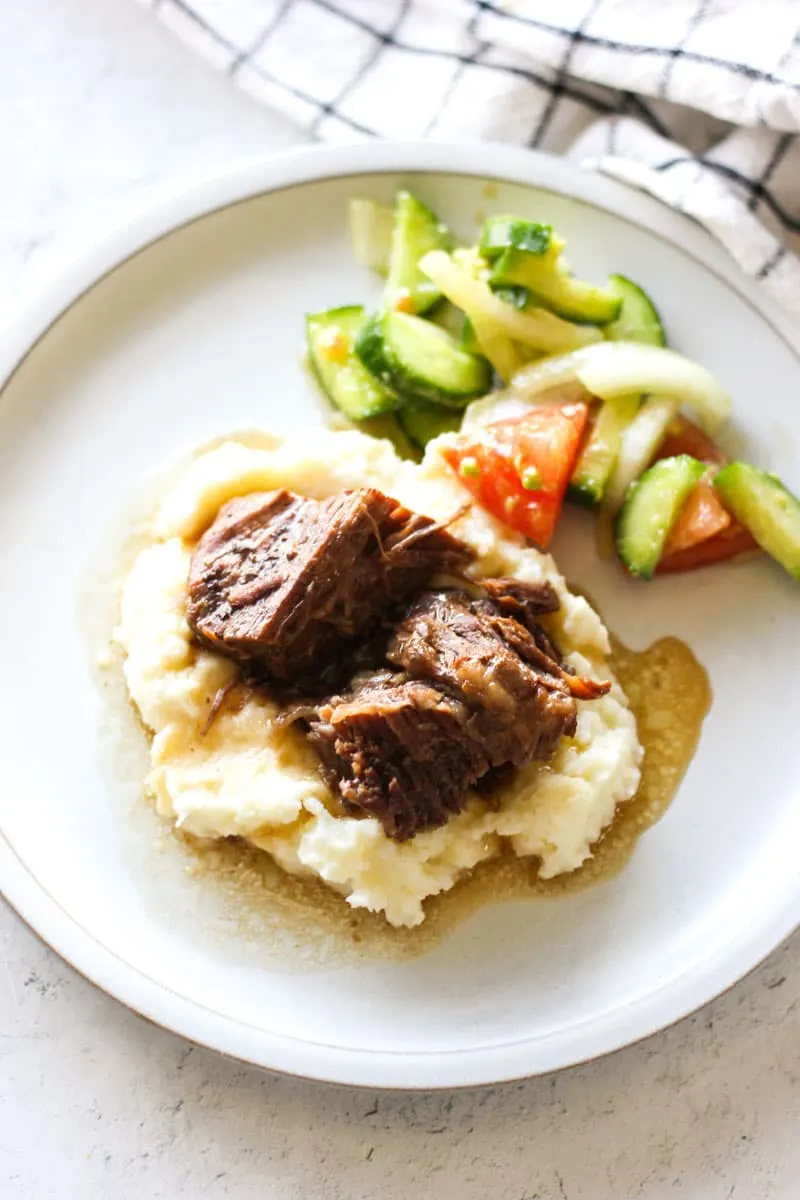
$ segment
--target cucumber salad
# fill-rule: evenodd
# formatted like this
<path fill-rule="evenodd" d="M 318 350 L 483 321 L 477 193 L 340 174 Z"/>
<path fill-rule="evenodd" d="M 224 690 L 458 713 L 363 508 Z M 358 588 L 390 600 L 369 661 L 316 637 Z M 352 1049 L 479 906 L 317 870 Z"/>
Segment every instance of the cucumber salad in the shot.
<path fill-rule="evenodd" d="M 658 310 L 643 289 L 623 275 L 613 275 L 601 286 L 574 277 L 564 258 L 565 243 L 549 225 L 513 216 L 489 216 L 475 245 L 460 245 L 436 214 L 405 189 L 390 207 L 368 200 L 351 200 L 350 231 L 356 261 L 386 278 L 381 304 L 375 313 L 353 304 L 307 316 L 306 329 L 309 362 L 329 402 L 362 430 L 391 440 L 400 455 L 418 458 L 431 440 L 474 498 L 499 519 L 543 548 L 550 542 L 565 500 L 596 510 L 599 528 L 631 575 L 647 580 L 658 574 L 686 571 L 763 550 L 800 581 L 800 501 L 775 475 L 743 461 L 729 462 L 714 438 L 730 415 L 731 399 L 707 369 L 668 348 Z"/>

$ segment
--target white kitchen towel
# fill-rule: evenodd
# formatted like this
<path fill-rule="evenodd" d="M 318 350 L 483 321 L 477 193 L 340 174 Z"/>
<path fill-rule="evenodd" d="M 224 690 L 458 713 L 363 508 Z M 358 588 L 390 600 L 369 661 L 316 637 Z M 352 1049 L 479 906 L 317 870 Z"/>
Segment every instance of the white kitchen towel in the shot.
<path fill-rule="evenodd" d="M 318 138 L 341 141 L 380 138 L 505 141 L 565 154 L 644 189 L 701 222 L 786 310 L 800 320 L 800 75 L 800 0 L 143 0 L 171 28 L 254 97 L 281 110 Z"/>

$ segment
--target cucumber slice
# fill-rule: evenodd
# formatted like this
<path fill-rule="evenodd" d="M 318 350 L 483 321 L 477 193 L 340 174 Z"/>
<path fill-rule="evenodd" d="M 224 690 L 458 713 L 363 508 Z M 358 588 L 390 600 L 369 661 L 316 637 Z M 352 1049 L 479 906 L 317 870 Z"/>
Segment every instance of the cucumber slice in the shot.
<path fill-rule="evenodd" d="M 388 388 L 396 392 L 451 407 L 463 408 L 469 400 L 488 391 L 491 380 L 490 366 L 485 359 L 463 351 L 454 337 L 427 320 L 403 312 L 389 311 L 372 318 L 362 327 L 355 344 L 355 351 L 364 367 Z"/>
<path fill-rule="evenodd" d="M 364 322 L 365 312 L 361 306 L 348 306 L 306 316 L 306 334 L 310 364 L 327 398 L 351 420 L 360 420 L 391 411 L 398 406 L 398 398 L 367 371 L 353 352 L 354 339 Z"/>
<path fill-rule="evenodd" d="M 473 322 L 480 342 L 484 344 L 479 323 L 489 327 L 498 335 L 546 353 L 554 353 L 603 341 L 599 330 L 570 323 L 543 309 L 519 311 L 499 299 L 482 278 L 476 278 L 449 255 L 440 251 L 428 253 L 419 266 L 437 285 L 452 303 L 463 310 Z M 499 367 L 502 378 L 508 378 Z"/>
<path fill-rule="evenodd" d="M 394 212 L 390 207 L 368 199 L 353 198 L 349 204 L 349 229 L 354 258 L 358 265 L 367 267 L 383 275 L 388 273 L 394 218 Z"/>
<path fill-rule="evenodd" d="M 450 233 L 429 208 L 409 192 L 401 190 L 397 193 L 386 292 L 386 302 L 388 309 L 404 305 L 404 311 L 417 314 L 424 313 L 441 298 L 442 292 L 418 267 L 420 259 L 431 250 L 450 250 L 452 242 Z"/>
<path fill-rule="evenodd" d="M 490 283 L 491 289 L 497 298 L 520 311 L 524 310 L 531 301 L 531 295 L 527 288 L 519 286 Z"/>
<path fill-rule="evenodd" d="M 560 317 L 582 324 L 606 325 L 618 317 L 622 308 L 622 299 L 611 291 L 574 278 L 559 267 L 558 256 L 550 252 L 545 255 L 532 254 L 520 249 L 512 248 L 503 253 L 494 264 L 491 279 L 493 285 L 513 285 L 528 288 L 532 302 L 541 304 Z"/>
<path fill-rule="evenodd" d="M 603 499 L 603 508 L 613 514 L 620 508 L 632 483 L 641 476 L 654 457 L 678 411 L 678 405 L 668 397 L 650 396 L 644 402 L 628 426 L 623 430 L 616 460 L 610 477 L 606 482 Z"/>
<path fill-rule="evenodd" d="M 640 405 L 640 396 L 634 395 L 620 397 L 600 405 L 588 440 L 578 460 L 568 488 L 568 496 L 572 501 L 588 506 L 594 506 L 600 503 L 618 457 L 624 433 L 636 416 Z"/>
<path fill-rule="evenodd" d="M 463 319 L 460 334 L 459 344 L 465 352 L 478 355 L 482 352 L 475 333 L 474 326 L 469 317 L 465 315 Z"/>
<path fill-rule="evenodd" d="M 707 465 L 687 454 L 658 461 L 631 486 L 617 521 L 616 532 L 616 546 L 621 559 L 631 574 L 646 579 L 651 579 L 660 560 L 667 537 L 689 494 L 705 473 Z"/>
<path fill-rule="evenodd" d="M 527 221 L 511 216 L 495 216 L 487 219 L 484 224 L 479 247 L 482 255 L 489 261 L 493 261 L 509 248 L 516 248 L 534 254 L 545 254 L 550 248 L 553 241 L 552 226 Z"/>
<path fill-rule="evenodd" d="M 493 323 L 477 311 L 469 324 L 473 335 L 477 353 L 482 353 L 502 381 L 507 382 L 524 366 L 528 359 L 521 354 L 518 345 Z"/>
<path fill-rule="evenodd" d="M 460 340 L 463 332 L 464 316 L 461 310 L 457 308 L 445 299 L 426 315 L 426 318 L 455 337 Z M 477 349 L 474 353 L 481 353 Z"/>
<path fill-rule="evenodd" d="M 800 500 L 775 476 L 746 463 L 736 461 L 723 468 L 712 481 L 721 494 L 726 505 L 768 554 L 778 562 L 795 580 L 800 580 Z"/>
<path fill-rule="evenodd" d="M 412 402 L 405 404 L 398 414 L 398 420 L 408 438 L 423 450 L 430 441 L 444 433 L 457 432 L 461 427 L 462 412 L 440 406 L 424 405 Z"/>
<path fill-rule="evenodd" d="M 616 274 L 609 276 L 607 288 L 621 300 L 622 306 L 618 317 L 604 328 L 606 339 L 617 341 L 631 341 L 650 345 L 663 347 L 667 344 L 663 325 L 656 307 L 643 289 L 625 276 Z"/>
<path fill-rule="evenodd" d="M 460 336 L 461 347 L 469 352 L 482 355 L 488 360 L 501 380 L 508 381 L 528 360 L 529 356 L 520 353 L 520 349 L 507 334 L 481 312 L 476 311 L 471 319 L 469 315 L 464 315 Z M 472 279 L 484 285 L 490 273 L 489 267 L 476 247 L 453 251 L 452 261 Z M 518 310 L 524 308 L 529 296 L 525 288 L 500 288 L 495 293 L 498 299 Z"/>

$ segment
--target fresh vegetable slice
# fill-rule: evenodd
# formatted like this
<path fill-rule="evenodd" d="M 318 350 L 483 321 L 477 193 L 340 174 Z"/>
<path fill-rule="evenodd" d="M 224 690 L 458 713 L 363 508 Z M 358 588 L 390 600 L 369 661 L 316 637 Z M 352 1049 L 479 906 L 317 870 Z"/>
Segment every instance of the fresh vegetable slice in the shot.
<path fill-rule="evenodd" d="M 467 247 L 457 247 L 450 253 L 455 264 L 472 277 L 488 280 L 491 271 L 489 265 L 480 253 L 479 248 L 474 245 Z"/>
<path fill-rule="evenodd" d="M 687 454 L 707 464 L 707 471 L 688 497 L 670 533 L 664 548 L 663 557 L 667 558 L 721 533 L 730 526 L 732 519 L 711 483 L 712 475 L 725 464 L 727 459 L 720 447 L 696 424 L 679 415 L 671 423 L 655 456 L 655 460 Z"/>
<path fill-rule="evenodd" d="M 426 318 L 458 339 L 461 345 L 464 323 L 464 316 L 462 312 L 448 301 L 444 299 L 426 314 Z M 478 348 L 473 353 L 481 353 Z M 468 348 L 462 344 L 462 349 Z"/>
<path fill-rule="evenodd" d="M 575 278 L 566 272 L 555 254 L 532 254 L 522 249 L 512 248 L 505 251 L 495 262 L 491 278 L 492 284 L 522 286 L 528 290 L 533 303 L 538 303 L 565 319 L 585 324 L 605 325 L 617 318 L 622 308 L 622 299 L 614 292 Z"/>
<path fill-rule="evenodd" d="M 781 565 L 794 578 L 800 580 L 800 499 L 789 490 L 778 477 L 749 464 L 737 461 L 730 464 L 717 474 L 713 485 L 720 493 L 726 505 L 746 528 L 763 549 Z"/>
<path fill-rule="evenodd" d="M 704 477 L 690 494 L 667 540 L 657 573 L 691 569 L 712 564 L 758 549 L 752 537 L 726 508 L 713 485 L 713 477 L 728 461 L 722 449 L 693 422 L 679 415 L 671 424 L 657 452 L 656 458 L 672 457 L 679 454 L 689 454 L 707 464 L 708 469 Z M 705 543 L 712 543 L 704 550 Z"/>
<path fill-rule="evenodd" d="M 476 313 L 473 320 L 464 314 L 460 335 L 461 348 L 471 353 L 484 354 L 501 380 L 507 381 L 528 361 L 508 335 L 498 330 L 495 324 L 488 320 L 481 313 Z M 477 247 L 468 247 L 454 250 L 452 257 L 454 263 L 472 279 L 488 279 L 489 270 Z"/>
<path fill-rule="evenodd" d="M 460 344 L 462 349 L 469 353 L 478 354 L 483 353 L 482 348 L 478 342 L 475 332 L 473 324 L 469 317 L 463 316 L 460 334 Z M 486 355 L 487 359 L 491 356 Z"/>
<path fill-rule="evenodd" d="M 524 220 L 513 216 L 495 216 L 487 218 L 484 224 L 479 245 L 480 252 L 487 261 L 493 261 L 508 249 L 514 247 L 532 254 L 542 255 L 548 252 L 554 243 L 561 249 L 561 240 L 554 237 L 552 226 Z"/>
<path fill-rule="evenodd" d="M 367 267 L 383 275 L 388 274 L 392 236 L 395 217 L 391 207 L 368 199 L 354 198 L 349 202 L 349 223 L 351 243 L 355 260 L 358 265 Z"/>
<path fill-rule="evenodd" d="M 668 428 L 676 415 L 676 403 L 667 397 L 653 396 L 646 400 L 630 424 L 622 433 L 618 454 L 613 470 L 604 490 L 603 506 L 610 513 L 616 513 L 624 500 L 629 488 L 652 462 Z"/>
<path fill-rule="evenodd" d="M 668 554 L 664 553 L 656 569 L 656 575 L 690 571 L 732 560 L 761 550 L 749 531 L 733 518 L 730 525 L 720 533 L 688 547 Z"/>
<path fill-rule="evenodd" d="M 664 557 L 686 550 L 726 530 L 731 523 L 731 516 L 721 503 L 709 479 L 703 478 L 695 486 L 688 496 L 669 533 L 663 549 Z"/>
<path fill-rule="evenodd" d="M 450 249 L 452 241 L 450 233 L 433 212 L 409 191 L 400 190 L 396 198 L 386 294 L 386 307 L 399 309 L 414 314 L 423 314 L 441 298 L 441 291 L 420 268 L 420 261 L 429 251 Z"/>
<path fill-rule="evenodd" d="M 424 449 L 428 442 L 445 433 L 457 432 L 461 425 L 462 414 L 457 410 L 445 408 L 439 405 L 427 405 L 417 402 L 407 402 L 398 413 L 398 420 L 408 438 L 417 446 Z"/>
<path fill-rule="evenodd" d="M 583 403 L 533 407 L 521 417 L 481 427 L 443 447 L 442 455 L 473 496 L 498 519 L 545 548 L 552 537 L 588 418 L 588 406 Z"/>
<path fill-rule="evenodd" d="M 674 419 L 669 426 L 657 454 L 658 458 L 671 457 L 681 454 L 688 454 L 706 463 L 711 467 L 720 468 L 728 463 L 727 457 L 719 445 L 702 430 L 698 425 L 679 414 Z"/>
<path fill-rule="evenodd" d="M 598 406 L 589 437 L 579 457 L 568 488 L 569 499 L 591 507 L 600 503 L 618 457 L 624 432 L 634 419 L 641 404 L 639 395 L 618 397 Z"/>
<path fill-rule="evenodd" d="M 403 312 L 387 311 L 367 321 L 360 331 L 355 344 L 355 351 L 364 367 L 391 390 L 448 406 L 461 408 L 472 398 L 486 392 L 492 380 L 489 365 L 485 359 L 465 352 L 454 337 L 429 321 Z"/>
<path fill-rule="evenodd" d="M 607 289 L 621 300 L 621 309 L 615 320 L 605 326 L 604 332 L 607 339 L 615 341 L 629 341 L 661 347 L 666 346 L 666 338 L 662 322 L 657 309 L 648 295 L 641 287 L 625 276 L 614 274 L 608 278 Z"/>
<path fill-rule="evenodd" d="M 331 402 L 352 420 L 360 420 L 394 410 L 398 404 L 398 397 L 378 381 L 362 364 L 353 352 L 354 339 L 364 322 L 364 309 L 360 306 L 346 306 L 306 316 L 306 330 L 309 361 L 323 390 Z"/>
<path fill-rule="evenodd" d="M 426 255 L 420 262 L 420 270 L 430 278 L 452 303 L 463 310 L 472 321 L 479 339 L 483 343 L 479 328 L 480 321 L 500 334 L 547 353 L 552 353 L 589 344 L 601 338 L 598 330 L 571 324 L 542 309 L 520 312 L 494 295 L 485 281 L 475 277 L 456 263 L 450 255 L 436 250 Z"/>
<path fill-rule="evenodd" d="M 591 399 L 581 384 L 574 382 L 543 393 L 532 399 L 528 399 L 509 388 L 492 391 L 482 398 L 473 401 L 465 411 L 462 424 L 462 430 L 471 430 L 503 420 L 517 419 L 526 415 L 535 407 L 580 403 L 591 405 Z"/>
<path fill-rule="evenodd" d="M 489 286 L 496 297 L 517 310 L 523 311 L 530 306 L 531 297 L 527 288 L 519 286 L 498 284 L 494 284 L 489 279 Z"/>
<path fill-rule="evenodd" d="M 705 472 L 706 465 L 686 454 L 673 458 L 660 460 L 647 470 L 630 489 L 619 515 L 616 528 L 616 546 L 621 559 L 631 574 L 646 579 L 651 579 L 662 555 L 666 540 L 689 494 Z"/>
<path fill-rule="evenodd" d="M 512 381 L 513 387 L 529 397 L 577 377 L 590 394 L 604 399 L 635 393 L 656 393 L 693 409 L 708 432 L 713 433 L 729 416 L 731 405 L 730 397 L 710 372 L 698 364 L 673 351 L 660 347 L 624 342 L 602 342 L 525 367 Z"/>
<path fill-rule="evenodd" d="M 482 315 L 476 314 L 470 324 L 476 345 L 490 363 L 501 380 L 508 381 L 524 366 L 527 360 L 519 351 L 518 347 L 508 336 L 498 331 L 496 326 Z"/>

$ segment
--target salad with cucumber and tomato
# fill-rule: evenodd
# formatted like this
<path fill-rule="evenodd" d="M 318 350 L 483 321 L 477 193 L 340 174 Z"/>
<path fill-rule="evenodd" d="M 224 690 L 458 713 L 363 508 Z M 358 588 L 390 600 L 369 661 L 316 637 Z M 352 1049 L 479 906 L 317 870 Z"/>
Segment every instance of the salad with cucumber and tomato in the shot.
<path fill-rule="evenodd" d="M 391 440 L 400 455 L 419 458 L 431 441 L 474 499 L 505 524 L 545 549 L 551 540 L 565 502 L 596 510 L 599 529 L 611 532 L 618 557 L 630 575 L 646 580 L 763 551 L 800 581 L 800 501 L 777 476 L 745 461 L 729 461 L 715 439 L 731 413 L 730 396 L 707 369 L 668 348 L 659 312 L 645 290 L 624 275 L 613 275 L 601 286 L 575 277 L 564 259 L 565 243 L 550 225 L 514 216 L 489 216 L 475 245 L 460 245 L 438 216 L 409 191 L 401 190 L 392 207 L 361 199 L 350 201 L 350 226 L 355 259 L 386 279 L 377 311 L 350 304 L 306 317 L 308 360 L 329 402 L 360 429 Z"/>

